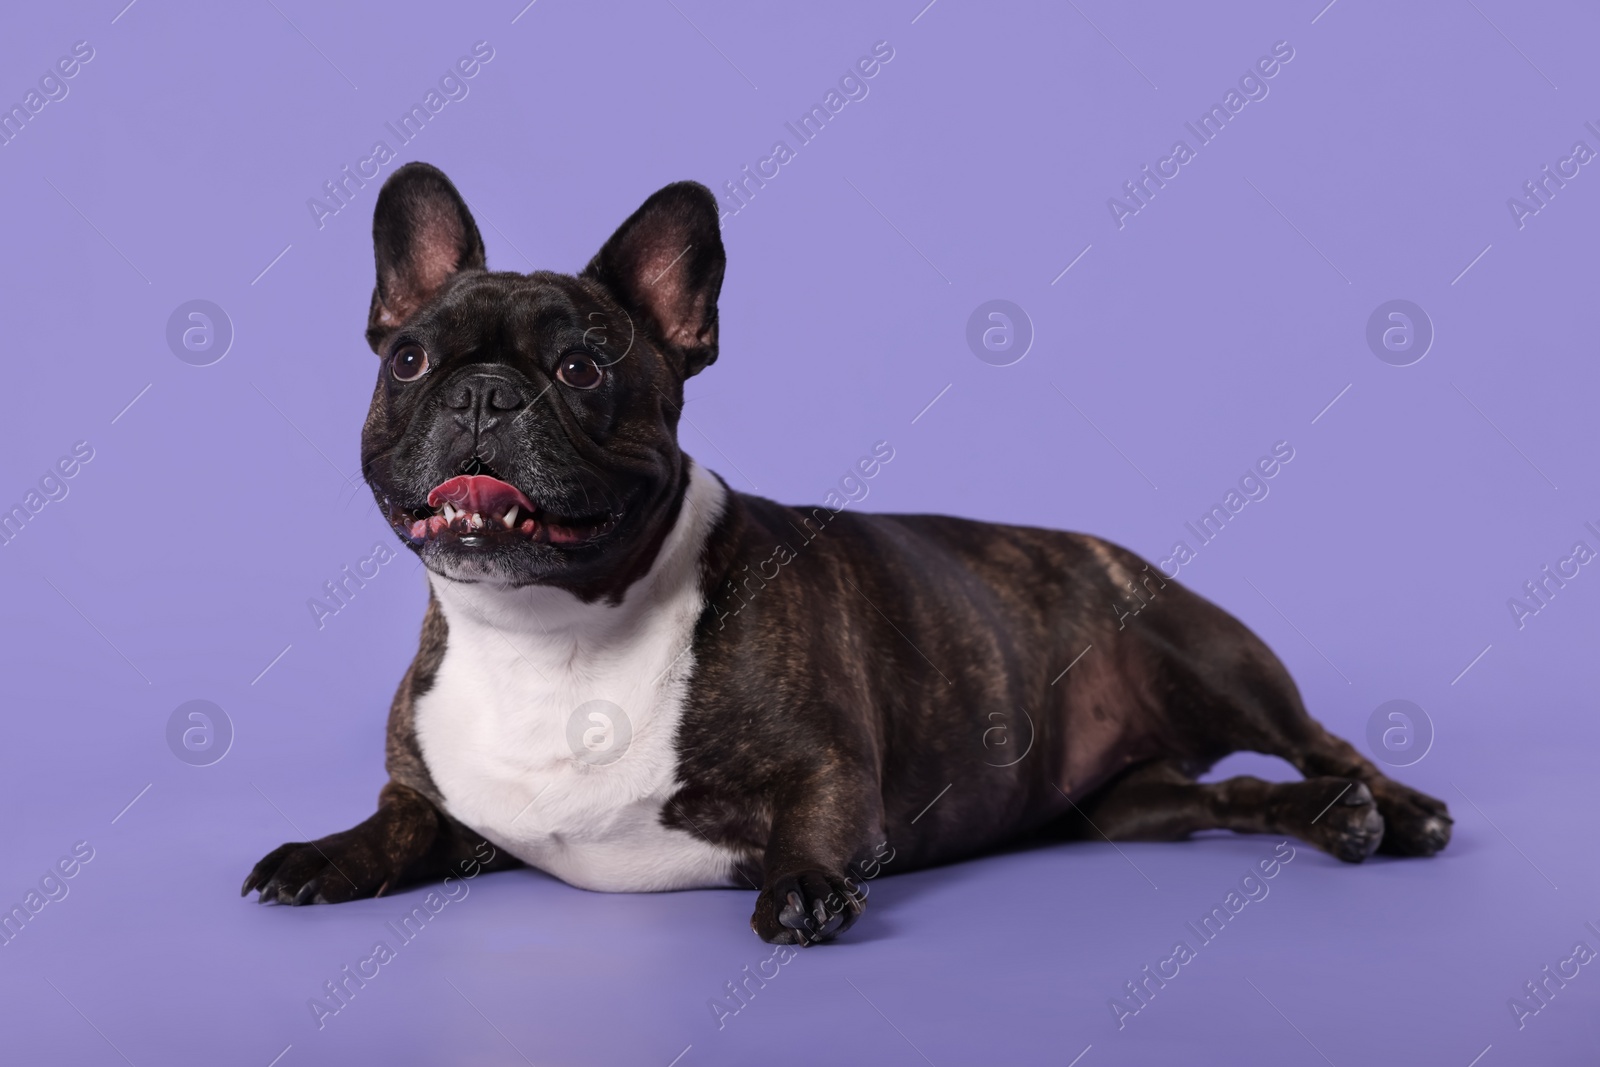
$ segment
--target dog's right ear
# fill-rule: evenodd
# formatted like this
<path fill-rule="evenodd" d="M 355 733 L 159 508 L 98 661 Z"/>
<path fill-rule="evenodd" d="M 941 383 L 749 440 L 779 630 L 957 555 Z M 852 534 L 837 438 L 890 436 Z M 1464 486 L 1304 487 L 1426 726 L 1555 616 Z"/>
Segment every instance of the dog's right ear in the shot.
<path fill-rule="evenodd" d="M 464 200 L 442 171 L 424 162 L 409 162 L 388 177 L 377 197 L 373 226 L 377 278 L 365 337 L 375 352 L 379 350 L 382 339 L 437 295 L 452 275 L 463 270 L 483 270 L 486 264 L 483 241 Z"/>

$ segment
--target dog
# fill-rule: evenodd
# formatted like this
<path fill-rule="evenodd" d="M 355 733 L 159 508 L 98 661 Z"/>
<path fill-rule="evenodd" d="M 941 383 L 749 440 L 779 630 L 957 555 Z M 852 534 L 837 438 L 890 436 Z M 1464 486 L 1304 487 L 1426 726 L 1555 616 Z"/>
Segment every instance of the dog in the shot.
<path fill-rule="evenodd" d="M 374 896 L 472 864 L 491 870 L 529 864 L 580 888 L 621 892 L 746 885 L 756 892 L 752 929 L 771 944 L 812 944 L 836 938 L 862 915 L 871 876 L 957 861 L 1021 839 L 1176 840 L 1207 829 L 1291 835 L 1352 864 L 1375 853 L 1426 857 L 1448 844 L 1452 822 L 1445 804 L 1396 782 L 1309 716 L 1284 665 L 1245 625 L 1121 547 L 1087 535 L 940 516 L 855 514 L 843 504 L 798 509 L 735 491 L 683 452 L 677 439 L 685 382 L 718 359 L 718 299 L 726 265 L 715 199 L 703 185 L 679 181 L 651 195 L 579 274 L 489 272 L 481 236 L 464 200 L 439 169 L 411 162 L 387 179 L 374 206 L 376 281 L 365 336 L 381 362 L 361 441 L 363 472 L 381 512 L 426 568 L 430 592 L 418 651 L 390 707 L 384 785 L 375 815 L 346 832 L 274 849 L 251 870 L 241 892 L 280 904 L 333 903 Z M 1282 757 L 1305 779 L 1197 781 L 1217 760 L 1240 749 Z M 1117 611 L 1133 591 L 1142 610 Z"/>

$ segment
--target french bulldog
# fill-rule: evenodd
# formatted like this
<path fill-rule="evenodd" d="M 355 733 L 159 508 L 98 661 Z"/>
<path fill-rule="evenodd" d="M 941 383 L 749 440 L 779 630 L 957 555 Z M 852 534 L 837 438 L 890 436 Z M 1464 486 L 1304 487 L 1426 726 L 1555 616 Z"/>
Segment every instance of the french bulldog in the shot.
<path fill-rule="evenodd" d="M 1087 535 L 932 515 L 860 514 L 840 506 L 790 507 L 734 490 L 683 452 L 678 437 L 685 382 L 718 359 L 718 299 L 726 263 L 714 197 L 703 185 L 679 181 L 651 195 L 577 275 L 488 271 L 480 233 L 462 197 L 439 169 L 412 162 L 386 180 L 374 209 L 376 280 L 365 335 L 380 363 L 361 442 L 363 473 L 392 529 L 425 566 L 430 592 L 418 651 L 392 702 L 378 812 L 351 830 L 273 849 L 243 882 L 266 903 L 333 903 L 382 894 L 490 855 L 487 870 L 528 864 L 584 889 L 626 892 L 741 885 L 756 891 L 752 928 L 769 943 L 811 944 L 836 938 L 862 914 L 871 876 L 960 860 L 1020 839 L 1172 840 L 1210 829 L 1293 835 L 1351 864 L 1373 855 L 1429 856 L 1448 844 L 1452 823 L 1445 804 L 1396 782 L 1309 716 L 1284 665 L 1244 624 L 1121 547 Z M 1218 760 L 1240 749 L 1280 756 L 1305 776 L 1302 781 L 1196 780 Z"/>

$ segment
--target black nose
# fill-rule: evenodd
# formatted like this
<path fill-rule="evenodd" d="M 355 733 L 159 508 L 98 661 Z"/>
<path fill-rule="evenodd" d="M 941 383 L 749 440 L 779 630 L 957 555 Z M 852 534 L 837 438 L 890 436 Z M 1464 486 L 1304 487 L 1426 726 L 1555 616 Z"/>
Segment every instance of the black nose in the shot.
<path fill-rule="evenodd" d="M 522 410 L 528 403 L 522 387 L 507 377 L 491 372 L 478 372 L 461 377 L 452 384 L 445 398 L 446 405 L 471 419 L 474 429 L 480 432 L 493 426 L 502 414 Z"/>

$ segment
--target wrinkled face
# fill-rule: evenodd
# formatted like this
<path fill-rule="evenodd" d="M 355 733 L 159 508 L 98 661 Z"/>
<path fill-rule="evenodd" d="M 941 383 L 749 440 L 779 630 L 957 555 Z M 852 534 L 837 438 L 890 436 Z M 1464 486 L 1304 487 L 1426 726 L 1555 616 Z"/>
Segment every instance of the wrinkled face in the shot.
<path fill-rule="evenodd" d="M 682 472 L 675 432 L 678 386 L 658 353 L 634 336 L 628 317 L 595 283 L 545 273 L 528 276 L 471 272 L 455 277 L 444 292 L 387 339 L 363 441 L 363 467 L 392 526 L 434 570 L 452 577 L 525 582 L 586 576 L 614 564 L 617 547 L 639 540 L 675 489 Z"/>
<path fill-rule="evenodd" d="M 677 512 L 688 474 L 675 436 L 684 379 L 716 358 L 715 301 L 722 275 L 722 252 L 711 194 L 685 182 L 662 190 L 624 224 L 580 276 L 484 271 L 481 240 L 464 204 L 441 173 L 424 164 L 410 164 L 390 178 L 379 198 L 374 229 L 379 275 L 367 335 L 381 363 L 362 440 L 363 472 L 392 527 L 435 573 L 459 580 L 560 586 L 587 598 L 618 595 L 647 568 Z"/>

